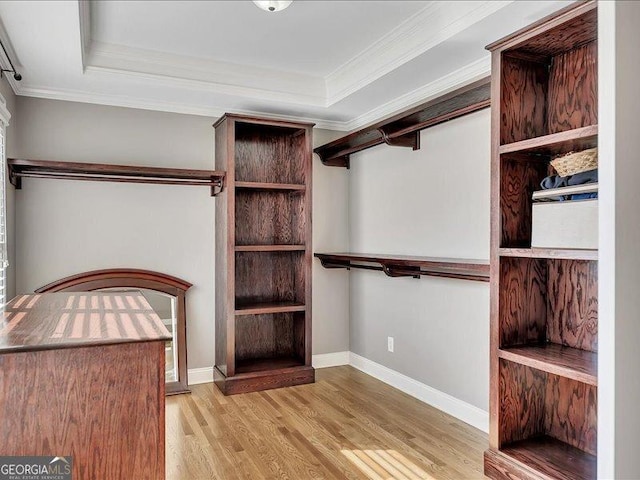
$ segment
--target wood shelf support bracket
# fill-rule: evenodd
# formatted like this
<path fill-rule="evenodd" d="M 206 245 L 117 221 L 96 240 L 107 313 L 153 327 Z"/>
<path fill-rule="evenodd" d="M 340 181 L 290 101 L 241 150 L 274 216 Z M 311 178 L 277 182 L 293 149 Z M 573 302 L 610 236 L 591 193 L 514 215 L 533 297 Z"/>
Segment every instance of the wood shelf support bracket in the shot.
<path fill-rule="evenodd" d="M 320 157 L 321 161 L 325 166 L 342 167 L 347 168 L 345 169 L 350 169 L 350 155 L 348 154 L 332 156 L 326 156 L 318 153 Z"/>
<path fill-rule="evenodd" d="M 345 269 L 350 270 L 351 265 L 350 262 L 343 262 L 333 261 L 328 259 L 322 258 L 320 258 L 321 265 L 325 268 L 330 269 L 347 268 Z"/>
<path fill-rule="evenodd" d="M 415 279 L 420 279 L 421 273 L 420 267 L 411 267 L 409 266 L 405 267 L 401 267 L 395 266 L 391 264 L 382 264 L 382 270 L 387 276 L 396 278 L 401 277 L 411 277 Z"/>
<path fill-rule="evenodd" d="M 394 136 L 392 132 L 387 131 L 384 127 L 380 127 L 376 130 L 381 134 L 384 143 L 390 146 L 405 147 L 409 147 L 415 151 L 420 149 L 420 131 L 418 130 L 401 135 Z"/>

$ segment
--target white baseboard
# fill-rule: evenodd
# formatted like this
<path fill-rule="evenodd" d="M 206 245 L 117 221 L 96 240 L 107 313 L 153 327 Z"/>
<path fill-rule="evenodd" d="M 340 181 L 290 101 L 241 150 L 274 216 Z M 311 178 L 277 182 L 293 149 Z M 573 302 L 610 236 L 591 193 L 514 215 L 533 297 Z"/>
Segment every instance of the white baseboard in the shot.
<path fill-rule="evenodd" d="M 314 368 L 325 368 L 345 365 L 349 365 L 350 352 L 348 351 L 312 355 L 312 364 Z M 204 367 L 200 368 L 188 369 L 188 384 L 193 385 L 213 382 L 213 367 Z"/>
<path fill-rule="evenodd" d="M 352 352 L 344 351 L 313 355 L 312 364 L 314 368 L 322 368 L 349 365 L 414 397 L 485 432 L 488 432 L 489 422 L 488 412 L 420 382 L 407 376 Z M 213 382 L 213 367 L 188 369 L 188 385 L 193 385 Z"/>
<path fill-rule="evenodd" d="M 488 412 L 431 387 L 407 376 L 352 352 L 350 352 L 350 365 L 357 369 L 414 397 L 485 432 L 489 431 L 489 417 Z"/>
<path fill-rule="evenodd" d="M 351 352 L 347 351 L 343 351 L 341 352 L 336 352 L 324 354 L 318 354 L 312 356 L 312 366 L 317 369 L 318 368 L 323 368 L 347 365 L 349 365 Z"/>
<path fill-rule="evenodd" d="M 204 367 L 198 368 L 188 369 L 188 384 L 191 385 L 213 382 L 213 367 Z"/>

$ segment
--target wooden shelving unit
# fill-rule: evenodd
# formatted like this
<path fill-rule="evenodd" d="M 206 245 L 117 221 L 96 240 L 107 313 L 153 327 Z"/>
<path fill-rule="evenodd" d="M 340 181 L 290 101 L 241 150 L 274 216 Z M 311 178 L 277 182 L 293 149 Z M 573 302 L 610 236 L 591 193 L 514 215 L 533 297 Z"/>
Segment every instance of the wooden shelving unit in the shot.
<path fill-rule="evenodd" d="M 361 129 L 329 143 L 316 148 L 314 152 L 318 154 L 324 165 L 349 168 L 350 164 L 350 155 L 381 144 L 410 148 L 416 150 L 420 148 L 420 130 L 434 126 L 474 112 L 489 107 L 491 102 L 490 80 L 488 77 L 481 80 L 376 123 Z"/>
<path fill-rule="evenodd" d="M 569 130 L 506 144 L 499 146 L 499 154 L 516 153 L 524 153 L 544 155 L 553 155 L 565 152 L 583 150 L 597 146 L 598 130 L 598 125 L 590 125 L 588 126 Z"/>
<path fill-rule="evenodd" d="M 320 259 L 322 265 L 326 268 L 366 269 L 380 271 L 391 277 L 406 277 L 435 276 L 480 281 L 489 281 L 489 264 L 484 260 L 410 256 L 395 255 L 397 256 L 350 253 L 316 253 L 314 256 Z"/>
<path fill-rule="evenodd" d="M 312 125 L 227 114 L 214 125 L 216 138 L 216 168 L 227 171 L 225 192 L 218 198 L 216 205 L 216 334 L 214 380 L 224 394 L 234 394 L 313 382 L 315 377 L 311 362 L 311 147 Z"/>
<path fill-rule="evenodd" d="M 121 165 L 37 160 L 7 159 L 9 179 L 16 189 L 22 189 L 22 177 L 36 178 L 92 181 L 104 181 L 126 183 L 137 183 L 175 185 L 202 186 L 210 187 L 212 196 L 218 195 L 224 187 L 225 171 L 219 171 L 150 167 Z"/>
<path fill-rule="evenodd" d="M 539 189 L 540 180 L 553 172 L 548 162 L 556 155 L 597 146 L 597 9 L 594 1 L 576 3 L 537 23 L 487 47 L 492 53 L 492 94 L 496 100 L 492 113 L 491 313 L 490 449 L 485 453 L 485 475 L 495 479 L 596 479 L 597 413 L 598 250 L 531 248 L 532 218 L 532 192 Z"/>

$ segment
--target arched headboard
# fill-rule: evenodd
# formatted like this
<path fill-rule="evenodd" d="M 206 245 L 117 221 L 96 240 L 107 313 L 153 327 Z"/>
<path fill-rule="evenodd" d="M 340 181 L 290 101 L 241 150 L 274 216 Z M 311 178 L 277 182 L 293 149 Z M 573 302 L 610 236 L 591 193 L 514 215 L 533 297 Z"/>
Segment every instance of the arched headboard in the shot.
<path fill-rule="evenodd" d="M 66 277 L 48 284 L 36 290 L 35 293 L 68 292 L 83 292 L 114 288 L 142 288 L 160 292 L 176 297 L 177 307 L 176 311 L 177 329 L 175 333 L 177 337 L 177 342 L 178 370 L 178 381 L 166 383 L 166 391 L 168 395 L 172 394 L 189 392 L 187 374 L 186 321 L 186 304 L 185 300 L 186 292 L 193 284 L 179 278 L 153 271 L 138 269 L 127 269 L 121 268 L 90 271 Z"/>

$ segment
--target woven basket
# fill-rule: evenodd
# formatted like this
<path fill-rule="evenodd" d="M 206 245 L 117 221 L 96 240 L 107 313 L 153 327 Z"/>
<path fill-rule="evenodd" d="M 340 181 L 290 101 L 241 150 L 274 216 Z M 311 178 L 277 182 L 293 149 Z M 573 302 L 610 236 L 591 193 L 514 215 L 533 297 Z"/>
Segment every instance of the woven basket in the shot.
<path fill-rule="evenodd" d="M 597 148 L 593 148 L 577 152 L 571 152 L 555 159 L 550 162 L 559 175 L 563 177 L 594 169 L 598 167 L 598 159 Z"/>

